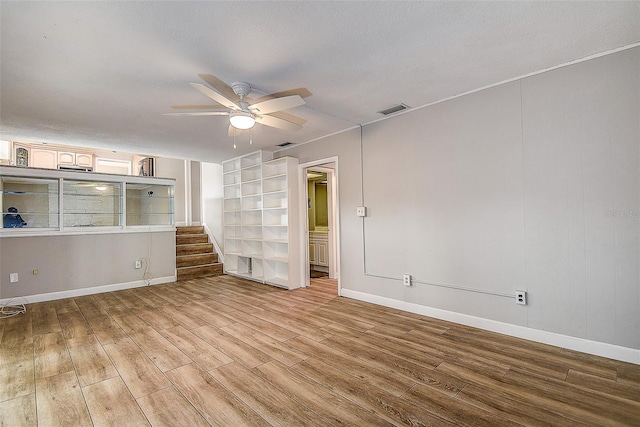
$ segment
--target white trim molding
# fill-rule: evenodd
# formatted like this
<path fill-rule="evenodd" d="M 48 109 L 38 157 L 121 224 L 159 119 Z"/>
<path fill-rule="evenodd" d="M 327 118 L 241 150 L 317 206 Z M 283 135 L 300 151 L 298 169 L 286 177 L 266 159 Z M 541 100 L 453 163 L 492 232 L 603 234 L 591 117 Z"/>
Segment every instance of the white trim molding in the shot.
<path fill-rule="evenodd" d="M 55 300 L 76 297 L 134 288 L 176 282 L 176 276 L 167 276 L 163 277 L 155 278 L 149 281 L 141 280 L 136 281 L 85 288 L 76 289 L 26 296 L 21 296 L 3 299 L 0 299 L 0 306 L 10 303 L 21 303 L 28 304 Z"/>
<path fill-rule="evenodd" d="M 536 342 L 547 344 L 563 348 L 640 365 L 640 350 L 554 333 L 482 318 L 407 302 L 346 289 L 342 288 L 341 296 L 422 315 L 486 330 Z"/>

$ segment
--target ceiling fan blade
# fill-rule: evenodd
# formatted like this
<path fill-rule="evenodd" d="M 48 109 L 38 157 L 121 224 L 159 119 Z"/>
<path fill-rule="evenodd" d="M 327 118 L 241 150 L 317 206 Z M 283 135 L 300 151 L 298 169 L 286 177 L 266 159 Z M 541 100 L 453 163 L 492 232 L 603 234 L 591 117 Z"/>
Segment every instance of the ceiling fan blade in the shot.
<path fill-rule="evenodd" d="M 230 100 L 221 94 L 212 89 L 207 86 L 197 83 L 190 83 L 192 87 L 198 90 L 205 95 L 210 98 L 222 105 L 230 109 L 237 110 L 241 110 L 241 108 L 234 102 Z"/>
<path fill-rule="evenodd" d="M 307 122 L 307 120 L 297 116 L 284 111 L 278 111 L 280 112 L 275 112 L 270 114 L 270 116 L 276 117 L 285 120 L 302 126 L 303 125 Z"/>
<path fill-rule="evenodd" d="M 162 115 L 171 116 L 228 116 L 230 112 L 226 111 L 209 111 L 207 112 L 191 112 L 169 113 L 165 113 Z"/>
<path fill-rule="evenodd" d="M 302 128 L 302 126 L 292 122 L 278 118 L 273 116 L 266 115 L 264 116 L 256 116 L 256 122 L 268 126 L 291 131 L 296 131 Z"/>
<path fill-rule="evenodd" d="M 209 74 L 199 74 L 199 77 L 203 79 L 207 83 L 215 90 L 224 96 L 229 99 L 236 99 L 237 96 L 231 87 L 227 84 L 213 75 Z"/>
<path fill-rule="evenodd" d="M 298 95 L 303 98 L 313 95 L 307 88 L 296 88 L 270 94 L 258 97 L 257 99 L 249 100 L 248 98 L 244 98 L 251 103 L 256 103 L 276 98 L 279 98 L 294 95 Z"/>
<path fill-rule="evenodd" d="M 205 104 L 199 105 L 194 105 L 196 104 L 192 105 L 172 105 L 171 108 L 176 109 L 205 109 L 209 110 L 217 108 L 219 108 L 219 105 L 214 105 L 210 104 L 206 105 Z"/>
<path fill-rule="evenodd" d="M 285 110 L 307 104 L 299 95 L 291 95 L 293 96 L 288 96 L 265 101 L 255 104 L 249 106 L 249 110 L 254 111 L 260 114 L 268 114 L 273 112 Z"/>

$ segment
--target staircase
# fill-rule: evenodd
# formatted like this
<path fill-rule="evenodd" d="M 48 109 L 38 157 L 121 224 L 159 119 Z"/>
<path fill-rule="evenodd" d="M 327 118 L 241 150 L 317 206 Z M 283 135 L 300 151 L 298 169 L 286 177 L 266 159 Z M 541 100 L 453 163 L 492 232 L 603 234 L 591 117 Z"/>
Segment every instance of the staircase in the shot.
<path fill-rule="evenodd" d="M 213 246 L 204 230 L 203 226 L 176 227 L 176 256 L 177 280 L 187 280 L 202 277 L 223 275 L 223 264 L 218 262 L 218 254 L 214 252 Z"/>

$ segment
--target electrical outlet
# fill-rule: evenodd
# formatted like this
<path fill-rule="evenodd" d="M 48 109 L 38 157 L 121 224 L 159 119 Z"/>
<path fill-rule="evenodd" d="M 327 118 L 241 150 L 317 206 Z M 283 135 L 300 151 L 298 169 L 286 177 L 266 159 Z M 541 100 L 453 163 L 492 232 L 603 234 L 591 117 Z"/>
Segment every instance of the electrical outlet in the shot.
<path fill-rule="evenodd" d="M 19 279 L 18 273 L 10 273 L 10 283 L 16 283 L 20 280 Z"/>
<path fill-rule="evenodd" d="M 516 291 L 516 304 L 523 305 L 527 305 L 527 292 L 525 291 Z"/>
<path fill-rule="evenodd" d="M 406 286 L 411 286 L 412 282 L 411 284 L 412 280 L 411 275 L 407 274 L 404 274 L 403 277 L 403 284 Z"/>
<path fill-rule="evenodd" d="M 140 259 L 135 261 L 135 269 L 141 269 L 142 267 L 142 259 L 141 261 Z"/>
<path fill-rule="evenodd" d="M 358 217 L 365 217 L 367 213 L 366 211 L 367 211 L 366 207 L 357 207 L 357 212 L 356 212 Z"/>

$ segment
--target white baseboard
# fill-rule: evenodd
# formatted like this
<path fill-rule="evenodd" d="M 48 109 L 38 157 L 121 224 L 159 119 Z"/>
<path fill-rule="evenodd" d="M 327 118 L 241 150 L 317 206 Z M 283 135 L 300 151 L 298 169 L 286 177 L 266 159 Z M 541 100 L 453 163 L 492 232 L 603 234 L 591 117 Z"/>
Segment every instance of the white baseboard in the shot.
<path fill-rule="evenodd" d="M 341 296 L 431 317 L 520 338 L 595 355 L 640 365 L 640 350 L 554 333 L 482 318 L 397 300 L 342 288 Z"/>
<path fill-rule="evenodd" d="M 4 305 L 8 303 L 22 303 L 27 304 L 61 299 L 95 294 L 114 291 L 134 288 L 148 286 L 144 280 L 137 281 L 99 286 L 94 287 L 77 289 L 55 292 L 26 296 L 22 296 L 4 299 L 0 299 L 0 305 Z M 168 276 L 151 279 L 149 285 L 155 285 L 174 282 L 176 281 L 176 276 Z"/>

